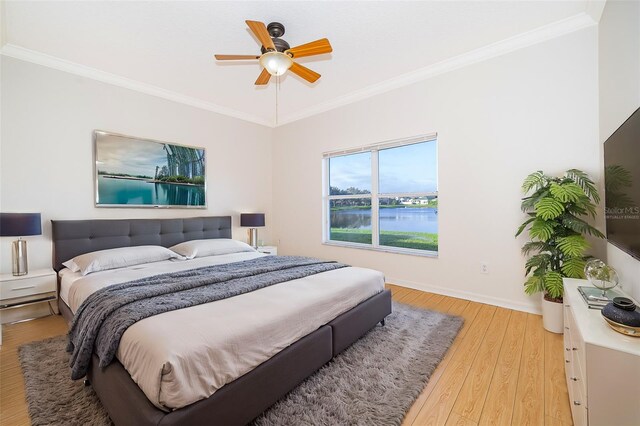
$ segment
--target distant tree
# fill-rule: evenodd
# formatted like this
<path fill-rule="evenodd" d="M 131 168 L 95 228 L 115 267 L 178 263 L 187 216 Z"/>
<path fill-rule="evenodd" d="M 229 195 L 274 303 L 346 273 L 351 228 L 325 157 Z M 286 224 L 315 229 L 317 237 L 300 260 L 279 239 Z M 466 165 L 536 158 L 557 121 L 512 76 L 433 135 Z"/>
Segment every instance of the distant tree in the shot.
<path fill-rule="evenodd" d="M 330 190 L 330 195 L 351 195 L 366 194 L 370 194 L 370 190 L 364 190 L 354 187 L 350 187 L 344 190 L 338 188 L 331 185 Z"/>

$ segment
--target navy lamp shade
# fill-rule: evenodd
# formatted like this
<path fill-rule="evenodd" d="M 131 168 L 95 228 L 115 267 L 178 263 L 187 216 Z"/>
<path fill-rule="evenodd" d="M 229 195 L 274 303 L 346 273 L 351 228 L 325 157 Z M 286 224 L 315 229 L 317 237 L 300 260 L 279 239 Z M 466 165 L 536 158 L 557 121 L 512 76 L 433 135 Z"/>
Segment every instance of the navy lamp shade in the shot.
<path fill-rule="evenodd" d="M 258 245 L 258 233 L 257 227 L 265 227 L 265 213 L 242 213 L 240 216 L 240 225 L 243 227 L 249 227 L 249 244 L 253 247 L 257 249 Z"/>
<path fill-rule="evenodd" d="M 41 235 L 41 213 L 0 213 L 0 236 L 16 236 L 20 237 L 22 236 Z"/>
<path fill-rule="evenodd" d="M 0 237 L 15 236 L 20 237 L 25 236 L 42 235 L 41 218 L 41 213 L 0 213 Z M 27 243 L 20 238 L 12 242 L 12 269 L 13 275 L 19 276 L 28 274 L 27 253 Z"/>
<path fill-rule="evenodd" d="M 243 213 L 240 215 L 241 227 L 265 227 L 265 214 L 261 213 Z"/>

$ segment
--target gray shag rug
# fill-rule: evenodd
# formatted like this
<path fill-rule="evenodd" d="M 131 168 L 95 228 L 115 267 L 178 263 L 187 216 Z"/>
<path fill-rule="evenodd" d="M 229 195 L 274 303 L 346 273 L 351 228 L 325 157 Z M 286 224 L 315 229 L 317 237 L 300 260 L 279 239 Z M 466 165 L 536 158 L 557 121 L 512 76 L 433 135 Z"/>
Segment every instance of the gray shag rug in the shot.
<path fill-rule="evenodd" d="M 387 319 L 384 328 L 379 325 L 301 384 L 254 421 L 253 426 L 346 425 L 400 425 L 406 413 L 420 393 L 456 336 L 463 322 L 461 318 L 417 308 L 394 302 L 393 312 Z M 33 425 L 110 425 L 111 421 L 91 387 L 85 387 L 81 381 L 73 381 L 69 379 L 68 355 L 65 351 L 67 336 L 58 336 L 47 340 L 25 344 L 19 348 L 19 356 L 24 374 L 28 407 Z"/>

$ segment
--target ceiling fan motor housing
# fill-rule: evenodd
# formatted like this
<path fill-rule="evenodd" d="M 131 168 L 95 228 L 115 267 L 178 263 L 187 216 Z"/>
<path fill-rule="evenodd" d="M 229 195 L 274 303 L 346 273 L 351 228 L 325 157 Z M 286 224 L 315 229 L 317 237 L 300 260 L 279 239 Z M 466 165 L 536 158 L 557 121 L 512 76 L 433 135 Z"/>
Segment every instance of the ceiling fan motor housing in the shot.
<path fill-rule="evenodd" d="M 286 50 L 290 49 L 290 45 L 285 40 L 280 38 L 285 33 L 285 29 L 284 25 L 278 22 L 272 22 L 267 25 L 267 29 L 271 37 L 278 52 L 283 52 Z M 268 50 L 263 47 L 262 46 L 261 51 L 264 55 Z"/>
<path fill-rule="evenodd" d="M 285 29 L 284 25 L 278 22 L 272 22 L 267 25 L 267 29 L 271 37 L 280 37 L 285 34 Z"/>

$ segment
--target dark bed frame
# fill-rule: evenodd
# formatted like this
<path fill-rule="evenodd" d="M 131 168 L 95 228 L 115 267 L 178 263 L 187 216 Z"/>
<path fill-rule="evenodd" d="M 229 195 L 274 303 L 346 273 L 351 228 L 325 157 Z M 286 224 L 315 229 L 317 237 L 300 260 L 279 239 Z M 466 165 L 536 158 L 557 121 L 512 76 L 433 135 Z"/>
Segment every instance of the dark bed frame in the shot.
<path fill-rule="evenodd" d="M 221 388 L 210 397 L 174 411 L 166 412 L 159 409 L 150 402 L 119 361 L 115 360 L 104 369 L 100 369 L 95 355 L 87 377 L 115 425 L 243 425 L 248 423 L 285 395 L 339 353 L 349 346 L 391 313 L 391 292 L 386 290 L 367 300 L 296 342 L 250 372 Z M 231 216 L 176 219 L 86 220 L 52 221 L 53 233 L 53 264 L 56 271 L 63 269 L 62 262 L 84 253 L 118 247 L 145 245 L 159 245 L 167 247 L 189 240 L 211 238 L 231 238 Z M 57 299 L 60 312 L 69 323 L 74 315 L 62 299 Z"/>

